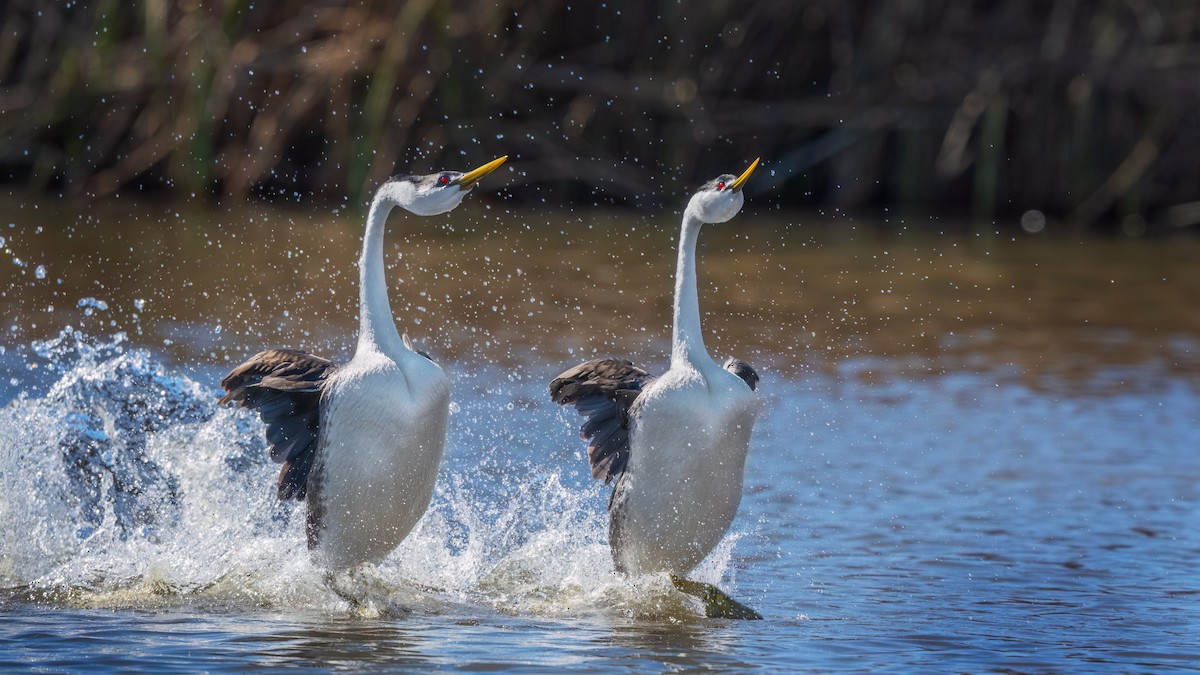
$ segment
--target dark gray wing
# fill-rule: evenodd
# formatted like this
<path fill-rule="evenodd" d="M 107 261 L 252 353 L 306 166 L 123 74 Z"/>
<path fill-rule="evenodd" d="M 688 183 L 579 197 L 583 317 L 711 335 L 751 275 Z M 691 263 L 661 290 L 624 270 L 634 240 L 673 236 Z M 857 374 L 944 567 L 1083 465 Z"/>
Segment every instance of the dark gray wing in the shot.
<path fill-rule="evenodd" d="M 730 357 L 723 363 L 723 368 L 731 372 L 736 375 L 744 381 L 752 391 L 756 390 L 757 385 L 760 380 L 759 376 L 753 368 L 746 362 Z"/>
<path fill-rule="evenodd" d="M 605 480 L 605 485 L 623 472 L 629 458 L 629 409 L 644 387 L 654 380 L 654 376 L 623 359 L 596 359 L 567 370 L 551 381 L 549 391 L 552 401 L 561 405 L 573 405 L 579 413 L 587 418 L 581 429 L 581 437 L 588 441 L 588 456 L 593 478 Z"/>
<path fill-rule="evenodd" d="M 283 464 L 279 475 L 277 493 L 279 499 L 303 499 L 306 494 L 308 477 L 316 454 L 319 432 L 321 396 L 329 377 L 338 367 L 332 362 L 299 350 L 278 349 L 260 352 L 231 371 L 220 383 L 226 393 L 219 403 L 234 403 L 257 411 L 265 424 L 270 456 L 273 461 Z"/>

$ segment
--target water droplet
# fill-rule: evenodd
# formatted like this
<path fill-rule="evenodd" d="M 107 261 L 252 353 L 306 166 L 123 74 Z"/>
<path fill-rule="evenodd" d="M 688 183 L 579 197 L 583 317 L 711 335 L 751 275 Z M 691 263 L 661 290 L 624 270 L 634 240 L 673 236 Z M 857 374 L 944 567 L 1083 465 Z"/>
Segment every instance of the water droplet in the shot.
<path fill-rule="evenodd" d="M 1022 215 L 1020 221 L 1022 229 L 1030 233 L 1040 233 L 1045 227 L 1046 223 L 1046 219 L 1043 213 L 1037 210 L 1029 210 Z"/>
<path fill-rule="evenodd" d="M 92 297 L 86 297 L 78 301 L 77 307 L 84 308 L 84 316 L 90 316 L 96 311 L 106 311 L 109 307 L 105 301 Z"/>

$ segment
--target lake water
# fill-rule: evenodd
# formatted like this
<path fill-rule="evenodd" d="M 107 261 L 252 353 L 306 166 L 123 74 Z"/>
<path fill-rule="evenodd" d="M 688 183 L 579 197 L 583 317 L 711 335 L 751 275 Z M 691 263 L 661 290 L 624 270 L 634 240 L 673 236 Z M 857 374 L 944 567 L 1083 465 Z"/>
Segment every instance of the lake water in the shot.
<path fill-rule="evenodd" d="M 216 407 L 218 377 L 261 346 L 294 346 L 345 359 L 354 341 L 358 216 L 245 207 L 217 212 L 132 202 L 77 210 L 10 200 L 0 204 L 0 366 L 0 668 L 44 670 L 313 668 L 559 671 L 727 669 L 897 671 L 1158 671 L 1193 668 L 1200 656 L 1200 241 L 1185 237 L 1136 240 L 976 232 L 926 219 L 875 224 L 754 209 L 701 234 L 701 302 L 710 352 L 746 358 L 761 372 L 765 406 L 753 438 L 742 507 L 728 538 L 692 576 L 719 585 L 766 616 L 759 622 L 708 620 L 663 578 L 625 579 L 615 573 L 606 548 L 606 489 L 587 478 L 575 414 L 549 404 L 544 384 L 559 371 L 593 355 L 626 355 L 657 373 L 666 366 L 676 218 L 619 212 L 523 212 L 474 201 L 442 219 L 393 218 L 387 246 L 392 300 L 400 325 L 453 376 L 455 402 L 446 457 L 432 507 L 411 537 L 378 567 L 338 581 L 361 604 L 354 608 L 330 589 L 305 552 L 301 510 L 273 500 L 273 473 L 255 416 Z"/>

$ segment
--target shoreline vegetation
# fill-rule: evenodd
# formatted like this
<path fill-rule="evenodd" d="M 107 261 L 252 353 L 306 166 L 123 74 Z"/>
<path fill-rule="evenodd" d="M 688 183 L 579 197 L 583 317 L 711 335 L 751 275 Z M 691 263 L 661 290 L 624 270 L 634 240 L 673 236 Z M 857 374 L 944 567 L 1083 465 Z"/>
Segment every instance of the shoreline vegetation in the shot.
<path fill-rule="evenodd" d="M 820 2 L 715 3 L 700 12 L 694 3 L 573 3 L 557 0 L 372 3 L 320 2 L 301 6 L 233 0 L 84 0 L 68 3 L 13 0 L 0 9 L 0 183 L 86 202 L 136 192 L 238 204 L 247 200 L 340 202 L 356 207 L 386 176 L 412 167 L 455 168 L 501 153 L 514 158 L 500 188 L 515 204 L 599 204 L 661 209 L 699 181 L 761 155 L 768 161 L 750 196 L 784 207 L 854 210 L 904 209 L 968 214 L 978 222 L 1000 217 L 1037 228 L 1039 219 L 1131 234 L 1199 229 L 1200 202 L 1200 5 L 1186 0 L 1108 2 Z"/>

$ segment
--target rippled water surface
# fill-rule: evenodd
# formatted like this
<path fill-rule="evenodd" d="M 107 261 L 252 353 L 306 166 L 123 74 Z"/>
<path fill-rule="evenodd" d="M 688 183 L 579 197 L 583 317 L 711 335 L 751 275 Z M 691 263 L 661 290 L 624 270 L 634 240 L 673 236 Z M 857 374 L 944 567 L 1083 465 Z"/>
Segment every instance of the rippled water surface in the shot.
<path fill-rule="evenodd" d="M 625 579 L 614 573 L 607 549 L 604 488 L 587 478 L 573 414 L 548 404 L 544 382 L 566 367 L 595 354 L 626 354 L 657 373 L 666 366 L 675 218 L 515 212 L 476 203 L 442 219 L 394 219 L 387 244 L 393 304 L 401 326 L 453 376 L 455 402 L 446 457 L 432 507 L 411 537 L 379 566 L 337 579 L 337 594 L 306 556 L 300 510 L 273 500 L 273 474 L 255 416 L 215 406 L 219 375 L 259 347 L 289 345 L 345 359 L 353 342 L 359 224 L 355 216 L 257 210 L 185 211 L 143 204 L 73 211 L 10 201 L 0 205 L 0 316 L 4 332 L 0 407 L 0 668 L 230 670 L 251 667 L 567 670 L 742 668 L 879 671 L 1155 671 L 1190 668 L 1200 660 L 1200 265 L 1200 244 L 1189 237 L 1140 241 L 971 233 L 928 220 L 873 224 L 753 211 L 701 235 L 701 301 L 710 351 L 747 358 L 760 370 L 765 405 L 752 441 L 743 504 L 728 538 L 692 576 L 719 585 L 766 616 L 760 623 L 710 620 L 663 578 Z"/>

